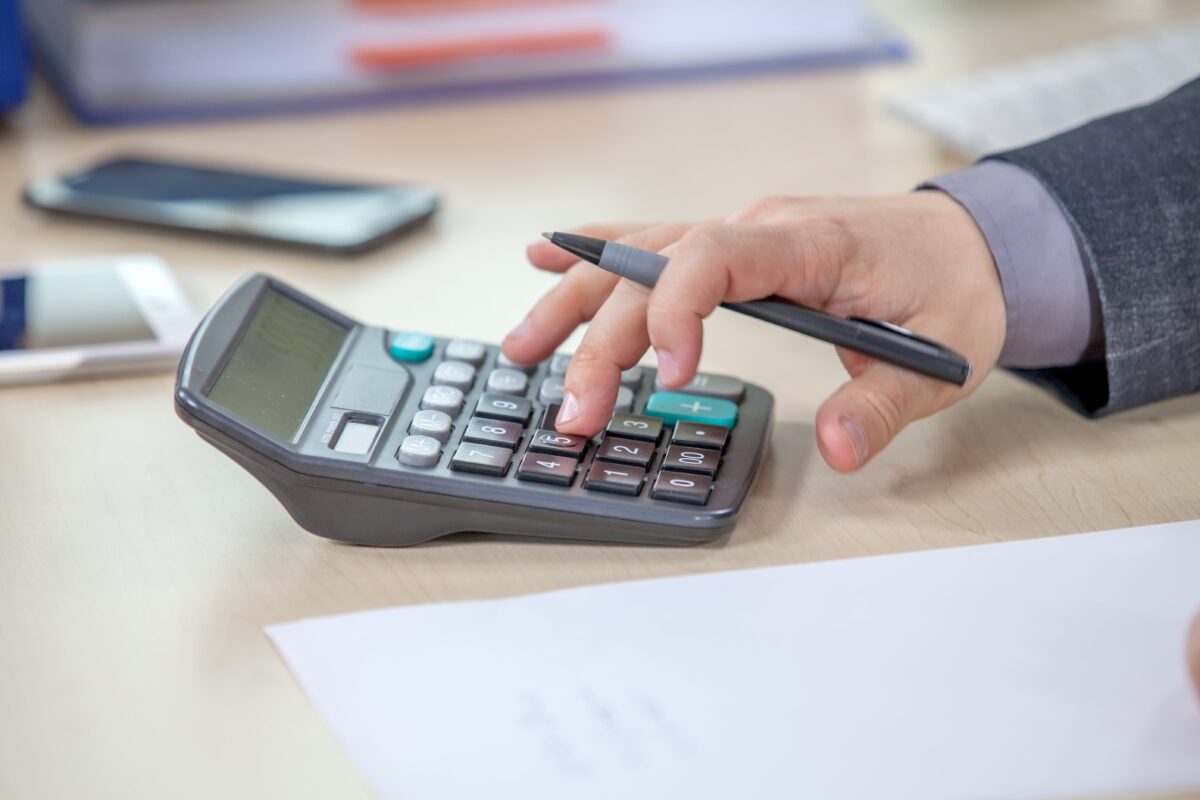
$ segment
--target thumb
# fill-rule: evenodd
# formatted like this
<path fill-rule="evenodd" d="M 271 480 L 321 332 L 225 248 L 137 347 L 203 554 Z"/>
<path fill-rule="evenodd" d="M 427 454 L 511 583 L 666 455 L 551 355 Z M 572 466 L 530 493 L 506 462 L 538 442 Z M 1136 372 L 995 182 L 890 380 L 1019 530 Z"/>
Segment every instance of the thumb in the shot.
<path fill-rule="evenodd" d="M 850 472 L 859 468 L 884 448 L 906 425 L 931 413 L 937 390 L 932 380 L 877 361 L 871 361 L 851 380 L 825 401 L 818 412 L 816 422 L 818 446 L 824 458 L 831 467 L 840 472 Z"/>

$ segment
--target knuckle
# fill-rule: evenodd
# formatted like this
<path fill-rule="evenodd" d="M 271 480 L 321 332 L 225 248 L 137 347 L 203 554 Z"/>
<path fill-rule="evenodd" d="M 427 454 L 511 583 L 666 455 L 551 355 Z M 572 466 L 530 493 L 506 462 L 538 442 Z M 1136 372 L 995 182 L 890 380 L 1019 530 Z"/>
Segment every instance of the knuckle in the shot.
<path fill-rule="evenodd" d="M 732 216 L 729 221 L 738 222 L 755 221 L 775 214 L 795 204 L 796 198 L 784 195 L 768 195 L 756 199 L 743 209 Z"/>
<path fill-rule="evenodd" d="M 724 224 L 708 222 L 698 225 L 689 230 L 679 241 L 679 250 L 685 250 L 691 253 L 719 252 L 723 250 L 726 239 L 727 228 Z"/>
<path fill-rule="evenodd" d="M 886 438 L 890 441 L 903 427 L 905 419 L 905 405 L 901 390 L 891 389 L 876 388 L 865 392 L 863 399 L 870 412 L 875 415 L 883 427 Z"/>

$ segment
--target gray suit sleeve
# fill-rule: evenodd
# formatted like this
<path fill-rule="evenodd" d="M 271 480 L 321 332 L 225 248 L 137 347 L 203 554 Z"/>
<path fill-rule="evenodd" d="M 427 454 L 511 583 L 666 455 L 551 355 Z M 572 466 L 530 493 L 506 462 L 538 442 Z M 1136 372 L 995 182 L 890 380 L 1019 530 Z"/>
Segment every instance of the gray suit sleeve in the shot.
<path fill-rule="evenodd" d="M 1197 79 L 1157 102 L 1094 121 L 1062 135 L 988 158 L 1016 165 L 1037 177 L 1067 216 L 1094 280 L 1103 329 L 1103 356 L 1068 366 L 1017 372 L 1052 389 L 1082 413 L 1099 416 L 1166 398 L 1200 390 L 1200 83 Z"/>

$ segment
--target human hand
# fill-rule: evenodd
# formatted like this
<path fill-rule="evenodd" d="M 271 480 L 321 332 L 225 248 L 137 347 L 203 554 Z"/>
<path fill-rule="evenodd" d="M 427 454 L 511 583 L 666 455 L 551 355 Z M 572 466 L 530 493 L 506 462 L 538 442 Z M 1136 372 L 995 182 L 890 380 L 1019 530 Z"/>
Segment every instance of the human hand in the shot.
<path fill-rule="evenodd" d="M 671 259 L 653 291 L 578 260 L 545 241 L 529 246 L 528 257 L 537 268 L 566 274 L 503 342 L 503 353 L 519 364 L 546 359 L 581 322 L 593 320 L 565 377 L 566 393 L 557 424 L 559 431 L 591 436 L 603 428 L 610 418 L 622 370 L 634 366 L 651 345 L 656 351 L 660 379 L 669 387 L 683 386 L 696 372 L 702 347 L 702 320 L 722 302 L 742 302 L 774 295 L 844 316 L 857 315 L 899 324 L 962 353 L 973 366 L 973 376 L 963 388 L 939 382 L 846 350 L 837 351 L 852 379 L 826 400 L 817 414 L 817 444 L 826 461 L 839 472 L 856 470 L 884 448 L 907 424 L 936 412 L 967 396 L 988 376 L 999 355 L 1006 331 L 1005 305 L 991 251 L 971 217 L 952 199 L 936 191 L 875 198 L 765 198 L 723 221 L 692 225 L 590 227 L 580 232 L 666 253 Z"/>

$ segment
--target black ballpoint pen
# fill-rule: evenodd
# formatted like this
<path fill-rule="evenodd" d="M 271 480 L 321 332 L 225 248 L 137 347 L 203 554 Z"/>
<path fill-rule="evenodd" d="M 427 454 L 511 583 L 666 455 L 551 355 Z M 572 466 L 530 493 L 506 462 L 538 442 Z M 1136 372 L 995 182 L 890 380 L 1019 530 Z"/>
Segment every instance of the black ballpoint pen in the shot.
<path fill-rule="evenodd" d="M 971 376 L 971 367 L 965 358 L 951 349 L 893 324 L 859 317 L 844 318 L 782 299 L 771 298 L 750 302 L 721 304 L 726 308 L 821 340 L 942 381 L 962 386 Z M 542 234 L 557 246 L 610 272 L 652 288 L 669 260 L 665 256 L 618 243 L 581 235 L 555 232 Z"/>

